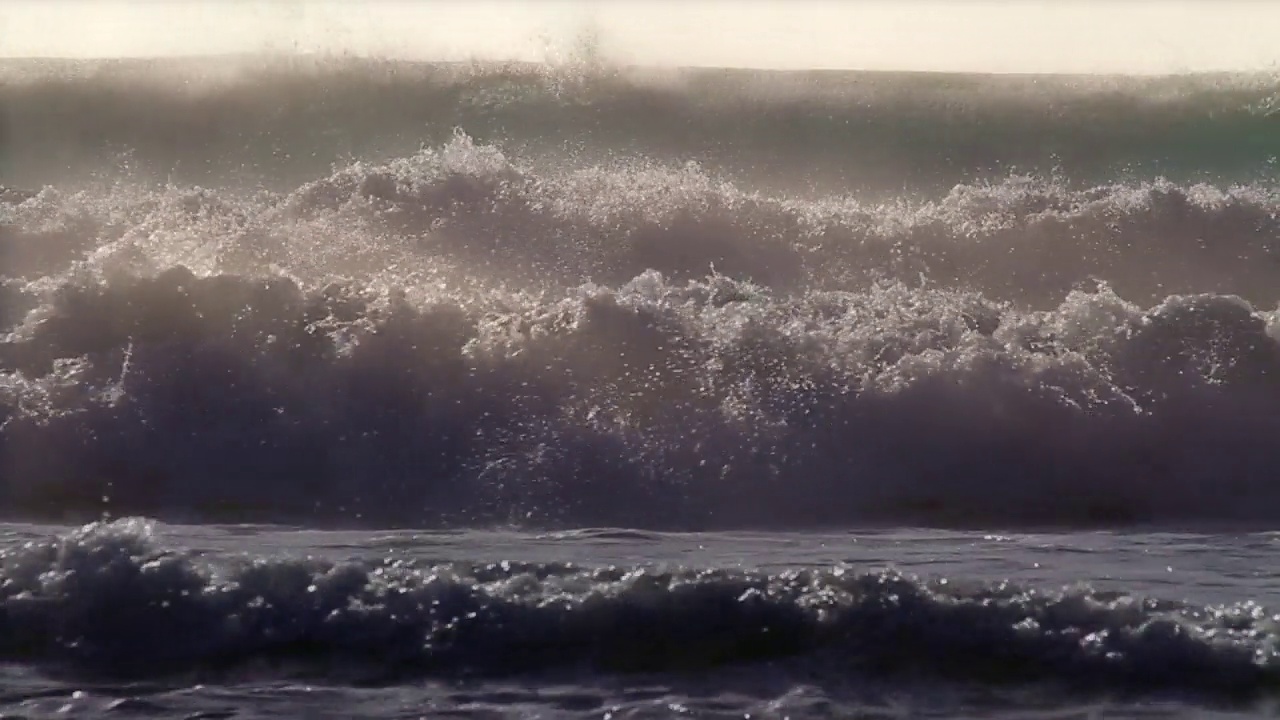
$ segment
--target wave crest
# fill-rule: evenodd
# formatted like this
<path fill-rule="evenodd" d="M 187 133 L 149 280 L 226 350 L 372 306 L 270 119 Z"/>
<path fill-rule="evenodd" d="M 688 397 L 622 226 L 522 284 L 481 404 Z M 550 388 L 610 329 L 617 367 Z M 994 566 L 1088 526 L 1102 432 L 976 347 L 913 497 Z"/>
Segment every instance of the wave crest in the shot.
<path fill-rule="evenodd" d="M 74 670 L 120 676 L 169 672 L 212 674 L 275 664 L 295 674 L 388 683 L 411 676 L 490 676 L 589 668 L 596 671 L 686 673 L 766 660 L 817 683 L 845 683 L 850 676 L 931 677 L 1004 684 L 1043 682 L 1101 690 L 1209 693 L 1239 698 L 1274 692 L 1279 680 L 1275 654 L 1276 621 L 1254 603 L 1208 608 L 1078 588 L 1053 592 L 1000 583 L 962 587 L 944 580 L 926 581 L 892 572 L 860 573 L 845 567 L 794 570 L 771 574 L 726 570 L 598 568 L 516 562 L 432 565 L 392 558 L 368 564 L 257 558 L 220 566 L 168 550 L 151 538 L 149 526 L 137 519 L 90 525 L 58 538 L 6 551 L 0 559 L 0 654 L 10 658 L 60 663 Z"/>
<path fill-rule="evenodd" d="M 1074 190 L 1054 180 L 1015 177 L 998 184 L 960 186 L 936 201 L 875 206 L 846 198 L 803 200 L 745 191 L 697 167 L 637 163 L 560 172 L 533 169 L 459 132 L 448 145 L 382 164 L 356 163 L 283 194 L 115 183 L 73 192 L 49 188 L 5 206 L 0 247 L 9 259 L 0 315 L 11 330 L 0 344 L 0 499 L 15 513 L 95 515 L 103 508 L 171 517 L 430 525 L 486 522 L 635 527 L 790 526 L 874 521 L 1012 524 L 1274 519 L 1277 495 L 1269 479 L 1279 359 L 1273 303 L 1280 271 L 1271 258 L 1280 223 L 1275 192 L 1262 187 L 1180 187 L 1165 181 Z"/>

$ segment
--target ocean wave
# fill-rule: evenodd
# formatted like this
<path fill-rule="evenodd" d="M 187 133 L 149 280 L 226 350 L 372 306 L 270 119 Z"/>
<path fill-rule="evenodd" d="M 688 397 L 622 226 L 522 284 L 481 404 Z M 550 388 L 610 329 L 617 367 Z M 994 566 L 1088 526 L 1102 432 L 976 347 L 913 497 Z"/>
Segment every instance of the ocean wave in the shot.
<path fill-rule="evenodd" d="M 1002 525 L 1275 520 L 1280 497 L 1272 478 L 1280 376 L 1275 312 L 1280 201 L 1270 187 L 1177 186 L 1165 180 L 1073 190 L 1049 179 L 1014 177 L 997 184 L 958 186 L 940 200 L 883 205 L 842 198 L 799 200 L 746 191 L 695 166 L 638 164 L 551 173 L 532 170 L 459 133 L 448 145 L 382 164 L 356 163 L 282 194 L 111 183 L 73 191 L 50 188 L 0 207 L 0 251 L 6 261 L 0 304 L 0 501 L 11 515 L 94 517 L 104 509 L 172 518 L 442 526 L 510 522 L 539 526 L 673 528 L 908 522 Z"/>
<path fill-rule="evenodd" d="M 1123 175 L 1164 175 L 1181 184 L 1207 178 L 1242 183 L 1273 175 L 1280 148 L 1271 107 L 1278 93 L 1276 77 L 1211 75 L 1158 78 L 977 76 L 954 74 L 682 70 L 536 65 L 426 64 L 382 60 L 221 58 L 77 62 L 9 59 L 0 65 L 0 140 L 6 151 L 0 169 L 9 182 L 30 185 L 67 183 L 92 172 L 115 173 L 123 157 L 133 172 L 185 184 L 290 186 L 343 160 L 399 157 L 446 141 L 458 125 L 487 142 L 505 142 L 554 162 L 570 155 L 603 158 L 622 153 L 675 161 L 695 158 L 715 171 L 765 187 L 794 190 L 815 185 L 894 195 L 908 189 L 933 192 L 961 182 L 1057 168 L 1087 186 Z"/>
<path fill-rule="evenodd" d="M 969 295 L 885 285 L 864 293 L 816 293 L 783 302 L 756 288 L 722 278 L 672 287 L 651 273 L 617 290 L 595 288 L 550 305 L 485 315 L 447 303 L 423 309 L 331 288 L 308 295 L 287 281 L 196 276 L 177 270 L 131 284 L 64 288 L 47 316 L 2 347 L 3 499 L 10 512 L 95 514 L 103 509 L 202 519 L 336 521 L 421 525 L 495 522 L 636 527 L 801 526 L 876 520 L 999 524 L 1274 519 L 1277 498 L 1271 479 L 1277 352 L 1272 320 L 1234 297 L 1179 296 L 1144 311 L 1105 291 L 1075 293 L 1055 312 L 1022 314 Z"/>
<path fill-rule="evenodd" d="M 181 264 L 198 272 L 252 275 L 276 271 L 313 284 L 343 277 L 404 285 L 471 278 L 514 283 L 519 289 L 562 289 L 587 282 L 616 286 L 652 269 L 680 282 L 715 273 L 785 292 L 859 288 L 883 279 L 979 291 L 993 299 L 1050 307 L 1083 283 L 1102 280 L 1134 302 L 1153 303 L 1178 293 L 1236 294 L 1261 304 L 1274 304 L 1280 271 L 1280 196 L 1273 184 L 1181 186 L 1164 179 L 1074 189 L 1057 176 L 1013 175 L 995 183 L 957 185 L 937 199 L 875 203 L 846 194 L 805 200 L 744 189 L 692 162 L 674 166 L 633 158 L 571 171 L 537 170 L 457 130 L 447 144 L 383 163 L 354 162 L 281 194 L 109 181 L 73 192 L 50 187 L 0 207 L 0 252 L 6 260 L 3 276 L 33 278 L 63 273 L 78 261 L 93 271 L 153 272 Z"/>
<path fill-rule="evenodd" d="M 847 684 L 852 678 L 944 679 L 1000 685 L 1040 683 L 1105 692 L 1173 692 L 1244 698 L 1273 693 L 1280 685 L 1276 617 L 1252 602 L 1210 607 L 1076 588 L 1052 590 L 941 579 L 924 580 L 893 572 L 862 572 L 846 567 L 798 569 L 774 573 L 508 562 L 429 564 L 403 559 L 350 563 L 258 557 L 215 563 L 164 547 L 152 539 L 148 523 L 132 519 L 91 525 L 55 538 L 12 548 L 0 555 L 0 655 L 79 673 L 123 677 L 161 673 L 214 677 L 249 672 L 375 683 L 426 677 L 486 677 L 570 671 L 685 674 L 764 662 L 804 676 L 807 682 Z"/>

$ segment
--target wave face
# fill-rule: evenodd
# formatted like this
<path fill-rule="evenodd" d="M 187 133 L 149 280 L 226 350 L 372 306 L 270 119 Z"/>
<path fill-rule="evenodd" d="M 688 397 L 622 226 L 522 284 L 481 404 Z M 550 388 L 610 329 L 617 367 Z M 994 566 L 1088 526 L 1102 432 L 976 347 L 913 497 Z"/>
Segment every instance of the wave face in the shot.
<path fill-rule="evenodd" d="M 7 178 L 49 180 L 5 189 L 0 208 L 0 500 L 14 516 L 95 517 L 104 511 L 196 520 L 443 525 L 505 523 L 666 528 L 795 527 L 862 522 L 1023 525 L 1209 521 L 1272 522 L 1280 515 L 1280 488 L 1273 480 L 1280 385 L 1280 195 L 1274 181 L 1274 86 L 1240 79 L 1045 81 L 889 76 L 625 75 L 512 68 L 489 70 L 347 63 L 286 68 L 207 67 L 178 94 L 173 76 L 135 64 L 78 71 L 10 67 Z M 98 150 L 127 147 L 123 161 Z"/>
<path fill-rule="evenodd" d="M 768 667 L 812 686 L 841 688 L 868 678 L 960 681 L 994 686 L 1039 683 L 1079 691 L 1195 694 L 1239 701 L 1273 694 L 1280 685 L 1276 620 L 1254 603 L 1208 607 L 1082 589 L 1046 591 L 1001 584 L 928 582 L 894 572 L 858 573 L 842 566 L 772 573 L 723 570 L 593 569 L 560 563 L 431 564 L 403 558 L 361 563 L 253 558 L 215 565 L 163 548 L 140 520 L 90 525 L 57 538 L 8 550 L 0 558 L 0 656 L 108 678 L 220 677 L 249 671 L 377 685 L 427 677 L 471 679 L 564 672 L 694 674 L 731 665 Z"/>

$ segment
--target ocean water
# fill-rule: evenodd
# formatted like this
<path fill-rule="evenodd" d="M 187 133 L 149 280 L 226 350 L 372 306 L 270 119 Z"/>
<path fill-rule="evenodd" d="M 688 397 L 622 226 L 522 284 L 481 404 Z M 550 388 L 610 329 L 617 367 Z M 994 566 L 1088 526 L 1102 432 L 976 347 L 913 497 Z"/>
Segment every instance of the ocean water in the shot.
<path fill-rule="evenodd" d="M 1050 717 L 1255 717 L 1280 713 L 1280 586 L 1273 579 L 1280 515 L 1275 443 L 1280 426 L 1280 81 L 1264 76 L 1054 77 L 619 69 L 587 65 L 431 65 L 372 60 L 219 58 L 182 61 L 7 61 L 0 68 L 0 512 L 0 711 L 7 717 Z"/>

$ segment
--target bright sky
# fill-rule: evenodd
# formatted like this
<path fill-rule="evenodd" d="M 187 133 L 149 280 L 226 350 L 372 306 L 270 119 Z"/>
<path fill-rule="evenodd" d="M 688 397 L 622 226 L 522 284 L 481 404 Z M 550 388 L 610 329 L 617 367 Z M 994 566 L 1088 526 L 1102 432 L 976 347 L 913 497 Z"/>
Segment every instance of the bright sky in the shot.
<path fill-rule="evenodd" d="M 605 57 L 634 64 L 1016 72 L 1173 72 L 1280 68 L 1280 1 L 1265 0 L 367 0 L 0 0 L 0 56 L 118 57 L 287 50 L 332 51 L 422 59 L 545 59 L 566 49 L 588 23 L 595 23 Z"/>

